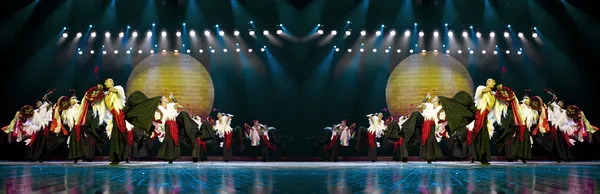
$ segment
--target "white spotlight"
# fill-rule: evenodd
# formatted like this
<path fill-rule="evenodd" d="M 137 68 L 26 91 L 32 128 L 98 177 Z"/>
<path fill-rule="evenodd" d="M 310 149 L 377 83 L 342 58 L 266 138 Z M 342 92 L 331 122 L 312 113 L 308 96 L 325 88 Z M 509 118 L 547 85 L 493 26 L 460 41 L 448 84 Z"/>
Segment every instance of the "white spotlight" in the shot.
<path fill-rule="evenodd" d="M 385 53 L 389 53 L 389 49 L 387 49 L 386 48 Z"/>
<path fill-rule="evenodd" d="M 451 31 L 449 31 L 448 34 L 449 37 L 453 37 L 453 32 Z"/>
<path fill-rule="evenodd" d="M 395 36 L 396 35 L 396 31 L 395 30 L 391 30 L 393 31 L 390 31 L 390 34 L 391 36 Z"/>
<path fill-rule="evenodd" d="M 181 32 L 177 31 L 179 32 L 176 32 L 176 36 L 179 37 L 181 36 Z"/>
<path fill-rule="evenodd" d="M 276 34 L 277 33 L 279 35 L 283 33 L 283 31 L 281 30 L 277 30 Z"/>
<path fill-rule="evenodd" d="M 404 34 L 406 37 L 410 36 L 411 32 L 407 30 L 406 30 Z"/>
<path fill-rule="evenodd" d="M 167 32 L 165 31 L 164 30 L 161 34 L 162 37 L 166 37 L 167 36 Z"/>
<path fill-rule="evenodd" d="M 523 33 L 519 32 L 518 35 L 518 37 L 522 38 L 523 37 Z"/>
<path fill-rule="evenodd" d="M 479 37 L 477 38 L 481 37 L 481 33 L 479 32 L 477 32 L 476 35 L 476 37 Z"/>
<path fill-rule="evenodd" d="M 397 53 L 401 53 L 401 49 L 397 49 Z"/>
<path fill-rule="evenodd" d="M 62 37 L 63 36 L 65 38 L 69 37 L 68 36 L 68 33 L 63 33 Z"/>
<path fill-rule="evenodd" d="M 409 52 L 412 53 L 415 51 L 412 49 L 410 49 Z"/>
<path fill-rule="evenodd" d="M 498 52 L 497 51 L 493 51 L 493 54 L 496 55 L 497 55 Z"/>
<path fill-rule="evenodd" d="M 467 36 L 468 38 L 468 34 L 465 30 L 462 34 L 462 36 L 466 38 Z"/>
<path fill-rule="evenodd" d="M 154 50 L 150 50 L 150 52 L 151 54 L 154 54 L 155 52 Z M 129 51 L 128 52 L 129 52 Z M 129 54 L 129 53 L 128 53 Z"/>
<path fill-rule="evenodd" d="M 128 50 L 127 49 L 126 54 L 130 54 L 131 52 L 132 51 Z"/>
<path fill-rule="evenodd" d="M 114 50 L 114 54 L 118 54 L 118 50 Z"/>
<path fill-rule="evenodd" d="M 80 32 L 79 32 L 75 35 L 79 38 L 82 37 L 82 33 Z"/>
<path fill-rule="evenodd" d="M 538 34 L 536 33 L 532 33 L 532 37 L 534 38 L 538 37 Z"/>
<path fill-rule="evenodd" d="M 219 36 L 224 36 L 225 35 L 224 31 L 219 31 Z"/>
<path fill-rule="evenodd" d="M 339 52 L 339 48 L 335 48 L 335 52 Z"/>
<path fill-rule="evenodd" d="M 438 37 L 439 36 L 439 32 L 436 31 L 433 33 L 434 37 Z"/>
<path fill-rule="evenodd" d="M 422 31 L 420 31 L 419 34 L 420 37 L 423 37 L 424 36 L 424 32 Z"/>
<path fill-rule="evenodd" d="M 166 50 L 162 50 L 163 53 L 166 53 Z"/>
<path fill-rule="evenodd" d="M 347 52 L 352 52 L 352 49 L 348 49 Z"/>
<path fill-rule="evenodd" d="M 510 54 L 510 51 L 508 50 L 506 50 L 506 54 Z"/>
<path fill-rule="evenodd" d="M 472 50 L 469 51 L 470 54 L 474 54 L 474 51 Z"/>
<path fill-rule="evenodd" d="M 138 33 L 134 31 L 132 34 L 133 37 L 137 37 L 138 35 Z"/>
<path fill-rule="evenodd" d="M 462 54 L 462 50 L 458 50 L 458 52 L 457 50 L 458 54 Z"/>
<path fill-rule="evenodd" d="M 374 47 L 373 52 L 377 52 L 377 48 L 376 50 Z"/>
<path fill-rule="evenodd" d="M 317 30 L 318 34 L 323 34 L 324 33 L 323 30 L 318 30 L 318 32 Z"/>
<path fill-rule="evenodd" d="M 174 53 L 178 53 L 179 51 L 178 50 L 174 50 Z"/>
<path fill-rule="evenodd" d="M 332 35 L 337 35 L 337 31 L 334 30 L 332 31 L 331 32 Z"/>
<path fill-rule="evenodd" d="M 248 49 L 248 52 L 252 53 L 250 52 L 254 51 L 252 49 Z"/>
<path fill-rule="evenodd" d="M 138 53 L 141 54 L 144 52 L 142 50 L 138 50 Z"/>
<path fill-rule="evenodd" d="M 105 51 L 103 51 L 102 54 L 104 55 L 108 52 Z"/>
<path fill-rule="evenodd" d="M 380 36 L 381 35 L 381 31 L 377 31 L 376 34 L 376 36 Z"/>
<path fill-rule="evenodd" d="M 150 37 L 154 34 L 150 31 L 148 31 L 147 34 L 148 37 Z"/>
<path fill-rule="evenodd" d="M 250 32 L 249 30 L 249 35 L 252 36 L 256 35 L 255 34 L 255 31 L 251 30 Z"/>
<path fill-rule="evenodd" d="M 239 36 L 240 32 L 237 30 L 235 30 L 234 33 L 235 36 Z"/>
<path fill-rule="evenodd" d="M 83 51 L 79 51 L 78 54 L 81 55 L 83 54 Z"/>
<path fill-rule="evenodd" d="M 191 50 L 187 49 L 189 50 L 186 50 L 186 53 L 191 53 Z"/>
<path fill-rule="evenodd" d="M 482 50 L 482 52 L 481 50 L 482 54 L 486 54 L 487 53 L 486 50 Z"/>
<path fill-rule="evenodd" d="M 205 36 L 209 36 L 211 34 L 210 31 L 206 30 L 205 29 L 204 34 Z"/>
<path fill-rule="evenodd" d="M 504 32 L 504 37 L 509 37 L 510 34 L 508 32 Z"/>
<path fill-rule="evenodd" d="M 229 51 L 227 49 L 223 49 L 223 52 L 227 53 L 225 52 Z"/>
<path fill-rule="evenodd" d="M 495 32 L 490 32 L 490 35 L 488 35 L 492 38 L 496 37 L 495 36 Z"/>
<path fill-rule="evenodd" d="M 110 37 L 110 33 L 108 32 L 106 32 L 105 35 L 105 37 L 108 37 L 106 38 Z"/>
<path fill-rule="evenodd" d="M 95 53 L 94 50 L 90 50 L 90 54 L 94 54 Z"/>
<path fill-rule="evenodd" d="M 119 37 L 122 37 L 120 38 L 124 37 L 124 33 L 122 32 L 120 32 L 119 35 Z"/>
<path fill-rule="evenodd" d="M 264 52 L 265 50 L 265 48 L 261 48 L 261 52 Z"/>
<path fill-rule="evenodd" d="M 439 51 L 436 49 L 435 48 L 434 53 L 437 53 Z"/>
<path fill-rule="evenodd" d="M 361 47 L 360 52 L 364 52 L 364 49 L 362 48 Z"/>
<path fill-rule="evenodd" d="M 211 49 L 211 53 L 215 53 L 216 51 L 217 50 Z"/>
<path fill-rule="evenodd" d="M 422 50 L 422 53 L 425 53 L 426 51 L 427 50 Z"/>
<path fill-rule="evenodd" d="M 351 31 L 347 30 L 349 31 L 347 31 L 344 33 L 348 36 L 351 35 Z"/>
<path fill-rule="evenodd" d="M 362 36 L 365 36 L 366 35 L 366 31 L 364 30 L 363 30 L 360 32 Z"/>
<path fill-rule="evenodd" d="M 92 32 L 91 35 L 91 37 L 96 37 L 96 32 Z"/>
<path fill-rule="evenodd" d="M 446 50 L 446 53 L 449 54 L 450 54 L 450 50 Z"/>
<path fill-rule="evenodd" d="M 192 37 L 196 35 L 195 31 L 191 30 L 193 31 L 190 31 L 190 36 L 192 36 Z"/>
<path fill-rule="evenodd" d="M 522 54 L 522 51 L 518 51 L 517 54 L 520 55 Z"/>
<path fill-rule="evenodd" d="M 199 53 L 203 53 L 204 52 L 203 49 L 199 49 Z"/>
<path fill-rule="evenodd" d="M 240 52 L 240 48 L 238 48 L 237 47 L 236 52 Z"/>

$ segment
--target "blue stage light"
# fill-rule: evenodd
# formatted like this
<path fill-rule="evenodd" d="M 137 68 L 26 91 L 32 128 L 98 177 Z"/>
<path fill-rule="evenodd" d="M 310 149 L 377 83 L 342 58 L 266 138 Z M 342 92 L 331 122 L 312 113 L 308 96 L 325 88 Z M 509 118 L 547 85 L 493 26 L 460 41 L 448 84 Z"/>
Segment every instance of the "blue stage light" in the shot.
<path fill-rule="evenodd" d="M 414 23 L 414 26 L 417 26 L 417 23 Z"/>
<path fill-rule="evenodd" d="M 153 28 L 155 25 L 155 23 L 152 23 Z"/>
<path fill-rule="evenodd" d="M 537 30 L 537 27 L 533 27 L 534 30 Z"/>
<path fill-rule="evenodd" d="M 347 24 L 350 24 L 350 21 L 347 21 Z"/>
<path fill-rule="evenodd" d="M 253 21 L 248 22 L 251 24 L 253 24 Z"/>
<path fill-rule="evenodd" d="M 93 27 L 90 23 L 89 28 Z"/>
<path fill-rule="evenodd" d="M 130 29 L 130 26 L 127 26 L 127 29 Z"/>
<path fill-rule="evenodd" d="M 446 24 L 445 22 L 445 26 L 448 26 L 447 22 Z"/>
<path fill-rule="evenodd" d="M 509 28 L 511 28 L 511 25 L 509 24 L 506 26 Z"/>
<path fill-rule="evenodd" d="M 220 26 L 218 24 L 214 26 L 218 28 Z"/>
<path fill-rule="evenodd" d="M 63 30 L 66 30 L 67 28 L 68 27 L 63 27 Z"/>
<path fill-rule="evenodd" d="M 183 23 L 183 26 L 186 26 L 186 23 Z"/>

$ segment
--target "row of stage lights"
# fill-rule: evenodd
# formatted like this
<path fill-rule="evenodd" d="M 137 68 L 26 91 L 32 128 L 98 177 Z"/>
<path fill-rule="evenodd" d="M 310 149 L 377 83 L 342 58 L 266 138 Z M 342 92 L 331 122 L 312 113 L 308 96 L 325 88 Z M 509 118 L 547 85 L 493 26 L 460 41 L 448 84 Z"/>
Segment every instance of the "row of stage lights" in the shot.
<path fill-rule="evenodd" d="M 131 48 L 127 50 L 124 52 L 128 55 L 129 55 L 133 53 L 133 48 Z M 217 51 L 215 49 L 211 48 L 206 52 L 216 53 L 215 52 Z M 78 52 L 79 56 L 84 54 L 83 49 L 82 51 L 79 47 Z M 263 46 L 263 48 L 260 48 L 261 53 L 266 51 L 266 46 Z M 137 51 L 138 54 L 142 54 L 145 52 L 141 49 Z M 115 50 L 113 51 L 114 55 L 119 54 L 119 50 Z M 238 48 L 234 50 L 236 51 L 234 52 L 238 52 L 238 53 L 242 51 L 242 49 Z M 204 49 L 199 49 L 198 52 L 201 53 L 205 53 Z M 190 49 L 186 49 L 188 50 L 185 50 L 185 53 L 189 53 L 188 54 L 192 52 Z M 107 50 L 103 50 L 102 53 L 104 55 L 108 54 Z M 95 54 L 95 50 L 90 50 L 89 53 L 91 54 Z M 225 53 L 226 53 L 230 50 L 226 49 L 221 50 Z M 252 54 L 253 50 L 254 49 L 249 49 L 247 51 Z M 149 52 L 154 55 L 155 51 L 156 50 L 151 50 Z M 181 52 L 178 50 L 173 50 L 174 53 L 179 53 Z M 165 53 L 168 51 L 166 50 L 162 50 L 161 53 Z"/>
<path fill-rule="evenodd" d="M 392 52 L 391 47 L 384 50 L 385 53 L 389 53 Z M 467 49 L 467 50 L 469 54 L 475 54 L 475 50 Z M 522 48 L 520 48 L 517 52 L 518 56 L 519 55 L 523 54 Z M 446 54 L 450 54 L 453 52 L 449 49 L 444 51 Z M 481 54 L 485 55 L 489 52 L 485 50 L 481 50 Z M 340 52 L 340 48 L 337 48 L 335 45 L 334 48 L 335 52 Z M 456 53 L 461 54 L 464 52 L 460 49 L 459 48 L 456 52 Z M 498 50 L 494 50 L 492 53 L 496 56 L 499 52 Z M 410 54 L 417 52 L 413 49 L 410 49 L 409 52 Z M 360 47 L 359 52 L 365 52 L 365 48 L 361 48 Z M 371 51 L 375 53 L 379 51 L 375 48 L 371 50 Z M 402 52 L 401 48 L 396 50 L 397 54 Z M 507 55 L 511 53 L 510 49 L 505 51 Z M 351 49 L 347 49 L 347 52 L 350 53 L 354 50 Z M 426 50 L 421 50 L 422 53 L 426 53 L 428 51 Z M 440 51 L 436 50 L 433 50 L 434 53 L 438 53 Z"/>

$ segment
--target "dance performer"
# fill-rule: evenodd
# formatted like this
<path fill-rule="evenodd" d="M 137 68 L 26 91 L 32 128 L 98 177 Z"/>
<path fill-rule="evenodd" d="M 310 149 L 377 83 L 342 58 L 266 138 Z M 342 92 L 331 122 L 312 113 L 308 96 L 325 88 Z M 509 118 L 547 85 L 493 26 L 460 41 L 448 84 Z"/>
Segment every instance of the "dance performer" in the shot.
<path fill-rule="evenodd" d="M 32 123 L 29 130 L 31 134 L 29 134 L 30 138 L 26 142 L 29 148 L 26 159 L 32 161 L 38 161 L 41 163 L 43 162 L 45 157 L 55 149 L 60 143 L 59 139 L 55 136 L 51 135 L 49 127 L 52 120 L 52 103 L 46 97 L 54 91 L 48 91 L 44 96 L 41 101 L 37 101 L 36 104 L 37 109 L 34 112 Z"/>
<path fill-rule="evenodd" d="M 105 103 L 99 103 L 95 105 L 94 109 L 98 111 L 101 119 L 104 118 L 102 123 L 106 123 L 106 132 L 110 141 L 110 147 L 109 158 L 111 162 L 110 165 L 117 165 L 122 161 L 128 160 L 128 156 L 126 152 L 126 145 L 132 146 L 133 142 L 133 131 L 134 126 L 126 122 L 124 109 L 126 100 L 125 92 L 122 86 L 114 86 L 114 82 L 110 77 L 104 81 L 104 86 L 107 90 L 102 101 Z"/>
<path fill-rule="evenodd" d="M 232 152 L 232 148 L 233 138 L 238 138 L 239 145 L 241 150 L 243 149 L 241 129 L 239 126 L 235 128 L 231 128 L 231 120 L 234 115 L 223 113 L 218 113 L 217 117 L 218 119 L 214 127 L 215 132 L 216 136 L 219 140 L 219 145 L 223 150 L 223 161 L 227 162 L 233 159 Z"/>
<path fill-rule="evenodd" d="M 548 120 L 551 125 L 550 130 L 546 132 L 540 131 L 543 138 L 537 138 L 535 139 L 548 150 L 557 162 L 557 163 L 561 163 L 561 161 L 570 161 L 574 159 L 571 149 L 576 141 L 573 137 L 574 137 L 576 129 L 572 123 L 569 123 L 567 114 L 564 108 L 564 101 L 558 99 L 556 95 L 551 91 L 546 91 L 553 96 L 552 100 L 548 102 Z M 549 136 L 545 134 L 549 132 Z"/>
<path fill-rule="evenodd" d="M 499 123 L 500 127 L 504 128 L 504 132 L 497 142 L 497 146 L 500 148 L 501 146 L 505 147 L 506 158 L 510 161 L 518 159 L 524 163 L 532 158 L 531 150 L 533 141 L 530 129 L 537 124 L 539 115 L 530 105 L 530 97 L 526 94 L 521 102 L 520 106 L 513 105 L 517 100 L 512 91 L 508 87 L 499 85 L 497 92 L 497 94 L 508 94 L 507 97 L 501 96 L 497 97 L 504 103 L 511 104 L 510 110 L 508 110 L 506 115 Z"/>
<path fill-rule="evenodd" d="M 76 163 L 81 159 L 86 159 L 88 152 L 88 145 L 85 139 L 84 133 L 81 129 L 81 127 L 76 127 L 76 126 L 81 115 L 81 106 L 78 99 L 75 95 L 75 91 L 71 90 L 73 93 L 69 100 L 70 104 L 69 108 L 68 108 L 62 112 L 61 116 L 63 124 L 68 132 L 67 147 L 68 145 L 68 159 Z"/>
<path fill-rule="evenodd" d="M 164 96 L 157 96 L 149 99 L 146 95 L 139 91 L 135 91 L 128 96 L 123 111 L 124 111 L 127 125 L 133 125 L 133 142 L 131 146 L 131 156 L 135 158 L 143 158 L 148 156 L 148 146 L 146 142 L 147 137 L 154 137 L 155 133 L 150 130 L 156 129 L 153 124 L 155 121 L 156 112 Z"/>
<path fill-rule="evenodd" d="M 172 93 L 170 95 L 171 103 L 166 97 L 162 97 L 160 106 L 158 106 L 158 109 L 155 114 L 155 131 L 159 133 L 159 139 L 162 143 L 161 147 L 158 153 L 157 158 L 162 159 L 169 162 L 170 165 L 174 162 L 172 161 L 180 158 L 179 135 L 179 128 L 176 122 L 178 115 L 177 108 L 184 108 L 178 104 L 174 97 Z"/>
<path fill-rule="evenodd" d="M 429 92 L 426 98 L 422 104 L 417 107 L 419 108 L 423 108 L 422 114 L 424 118 L 424 122 L 421 129 L 421 142 L 419 158 L 426 160 L 428 164 L 438 159 L 443 159 L 443 155 L 439 147 L 437 137 L 436 139 L 437 134 L 445 131 L 445 115 L 439 102 L 439 98 L 437 96 L 432 99 L 430 103 L 426 101 L 431 98 Z"/>
<path fill-rule="evenodd" d="M 358 142 L 355 148 L 360 151 L 360 143 L 362 138 L 363 140 L 366 135 L 368 144 L 368 150 L 367 157 L 369 161 L 375 162 L 377 159 L 377 148 L 381 147 L 381 143 L 387 143 L 386 132 L 386 127 L 384 121 L 382 120 L 383 114 L 380 113 L 371 114 L 367 115 L 370 124 L 369 128 L 359 127 L 358 134 Z"/>
<path fill-rule="evenodd" d="M 473 146 L 469 146 L 467 142 L 467 130 L 466 126 L 474 120 L 476 109 L 473 97 L 464 91 L 460 91 L 451 98 L 449 98 L 442 96 L 438 96 L 439 102 L 443 109 L 445 120 L 447 120 L 447 125 L 444 127 L 449 131 L 446 135 L 452 147 L 453 156 L 460 159 L 463 159 L 473 155 Z M 474 163 L 474 158 L 472 158 L 471 163 Z M 439 114 L 440 117 L 443 114 Z"/>
<path fill-rule="evenodd" d="M 502 110 L 506 108 L 502 103 L 496 103 L 497 99 L 494 91 L 493 90 L 496 84 L 495 80 L 490 78 L 486 82 L 486 86 L 478 86 L 476 90 L 474 100 L 477 111 L 475 115 L 475 120 L 468 125 L 467 126 L 467 145 L 473 144 L 475 152 L 475 160 L 479 161 L 484 165 L 489 165 L 491 158 L 490 140 L 492 137 L 494 131 L 494 127 L 493 125 L 497 118 L 501 118 Z"/>
<path fill-rule="evenodd" d="M 99 105 L 104 103 L 103 99 L 105 95 L 103 88 L 104 88 L 100 83 L 98 85 L 88 89 L 84 95 L 81 105 L 80 109 L 80 113 L 79 117 L 75 126 L 76 130 L 83 131 L 84 135 L 84 139 L 88 148 L 86 158 L 88 162 L 91 162 L 95 156 L 96 150 L 102 150 L 104 143 L 104 138 L 100 137 L 99 132 L 101 123 L 105 115 L 99 113 Z"/>
<path fill-rule="evenodd" d="M 198 126 L 195 135 L 193 132 L 189 133 L 190 137 L 195 137 L 192 141 L 192 154 L 193 162 L 203 161 L 207 161 L 207 149 L 206 151 L 207 144 L 210 144 L 215 138 L 213 131 L 213 125 L 215 124 L 215 120 L 210 117 L 202 121 L 200 117 L 194 116 L 192 118 Z M 190 131 L 187 126 L 186 127 L 186 131 Z M 184 113 L 183 111 L 180 115 Z"/>
<path fill-rule="evenodd" d="M 405 116 L 401 116 L 398 120 L 392 119 L 388 119 L 389 123 L 386 125 L 389 136 L 388 137 L 392 144 L 394 153 L 392 159 L 395 161 L 401 161 L 407 164 L 408 158 L 408 152 L 407 148 L 408 142 L 405 137 L 412 136 L 414 130 L 406 129 L 408 130 L 403 130 L 402 127 L 403 123 L 408 120 L 409 117 Z"/>
<path fill-rule="evenodd" d="M 330 131 L 328 138 L 329 141 L 324 146 L 325 157 L 330 159 L 335 162 L 337 162 L 339 154 L 340 144 L 342 147 L 346 147 L 350 146 L 350 140 L 354 137 L 355 133 L 354 129 L 356 125 L 354 124 L 347 126 L 347 120 L 342 120 L 340 124 L 337 124 L 332 127 L 325 128 Z M 329 158 L 327 154 L 330 149 L 331 151 L 331 155 Z"/>
<path fill-rule="evenodd" d="M 278 148 L 276 146 L 271 144 L 271 141 L 269 135 L 269 129 L 266 125 L 260 124 L 258 120 L 254 120 L 252 126 L 245 124 L 244 125 L 246 129 L 245 135 L 250 141 L 250 145 L 253 147 L 259 147 L 260 145 L 261 153 L 261 157 L 263 162 L 265 162 L 269 160 L 269 149 L 274 151 Z"/>

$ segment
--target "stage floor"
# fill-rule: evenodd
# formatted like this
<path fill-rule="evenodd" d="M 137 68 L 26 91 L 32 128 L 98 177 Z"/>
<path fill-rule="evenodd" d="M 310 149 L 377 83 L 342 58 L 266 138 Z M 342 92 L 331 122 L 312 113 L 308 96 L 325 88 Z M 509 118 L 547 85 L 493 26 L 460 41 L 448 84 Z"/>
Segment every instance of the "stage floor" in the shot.
<path fill-rule="evenodd" d="M 270 163 L 254 162 L 206 162 L 202 163 L 176 162 L 170 165 L 163 162 L 134 162 L 117 166 L 107 166 L 108 162 L 98 162 L 73 164 L 66 162 L 46 162 L 42 164 L 21 162 L 0 162 L 0 182 L 2 186 L 0 193 L 54 193 L 58 192 L 81 193 L 299 193 L 441 193 L 531 193 L 535 192 L 552 193 L 600 193 L 600 162 L 575 162 L 558 164 L 553 162 L 531 162 L 527 164 L 502 162 L 495 162 L 490 166 L 483 166 L 466 162 L 437 162 L 429 165 L 423 162 L 411 162 L 407 164 L 392 162 L 339 162 L 335 163 L 323 162 L 274 162 Z"/>

